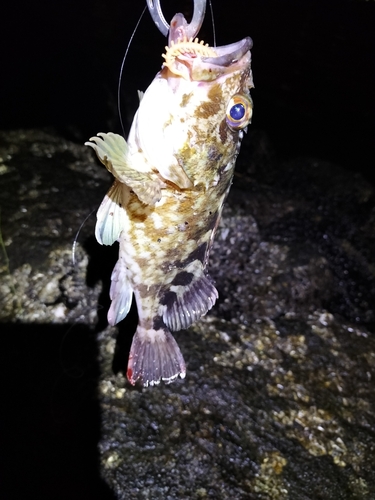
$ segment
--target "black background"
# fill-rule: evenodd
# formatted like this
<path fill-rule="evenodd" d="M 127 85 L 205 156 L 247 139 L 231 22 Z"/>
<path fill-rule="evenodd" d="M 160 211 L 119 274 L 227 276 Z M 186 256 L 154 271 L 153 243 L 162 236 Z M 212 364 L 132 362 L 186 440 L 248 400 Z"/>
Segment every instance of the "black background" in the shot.
<path fill-rule="evenodd" d="M 213 0 L 217 45 L 234 42 L 249 34 L 255 43 L 252 51 L 255 88 L 252 93 L 255 105 L 253 127 L 266 131 L 279 158 L 286 159 L 302 155 L 332 161 L 356 172 L 361 171 L 371 181 L 375 180 L 374 167 L 374 62 L 374 1 L 264 0 Z M 52 126 L 67 137 L 81 142 L 99 131 L 120 131 L 116 100 L 119 70 L 128 41 L 144 5 L 143 1 L 100 0 L 82 1 L 73 0 L 28 2 L 24 0 L 7 3 L 2 15 L 1 29 L 2 43 L 1 60 L 0 129 Z M 137 89 L 145 90 L 161 66 L 165 38 L 156 30 L 147 11 L 129 49 L 121 89 L 124 120 L 127 127 L 137 105 Z M 166 0 L 162 3 L 167 19 L 178 10 L 188 16 L 193 2 L 185 0 Z M 212 29 L 208 6 L 206 20 L 199 36 L 212 44 Z"/>
<path fill-rule="evenodd" d="M 354 172 L 362 172 L 368 180 L 375 182 L 374 161 L 374 62 L 374 1 L 252 0 L 213 0 L 217 45 L 232 43 L 250 34 L 254 42 L 252 53 L 255 88 L 252 92 L 255 106 L 252 128 L 266 131 L 279 160 L 303 156 L 332 161 Z M 2 7 L 0 37 L 0 129 L 52 127 L 69 139 L 81 143 L 100 131 L 121 132 L 116 102 L 119 71 L 128 41 L 145 3 L 139 0 L 35 1 L 9 1 Z M 113 495 L 97 476 L 99 468 L 97 447 L 100 431 L 99 407 L 95 399 L 98 373 L 88 370 L 85 377 L 74 377 L 51 361 L 51 352 L 60 360 L 61 346 L 65 346 L 69 325 L 52 327 L 10 325 L 2 339 L 2 385 L 7 387 L 2 400 L 0 495 L 2 499 L 18 499 L 37 490 L 39 498 L 71 498 L 112 499 Z M 129 50 L 121 88 L 123 118 L 127 128 L 137 105 L 137 89 L 145 90 L 161 66 L 165 40 L 155 27 L 146 12 Z M 84 360 L 97 359 L 97 347 L 93 333 L 86 327 L 74 328 L 74 340 L 83 346 Z M 187 14 L 192 2 L 183 0 L 163 2 L 170 18 L 178 9 Z M 212 44 L 212 29 L 209 14 L 199 36 Z M 67 352 L 77 352 L 77 344 Z M 19 364 L 7 362 L 20 358 Z"/>

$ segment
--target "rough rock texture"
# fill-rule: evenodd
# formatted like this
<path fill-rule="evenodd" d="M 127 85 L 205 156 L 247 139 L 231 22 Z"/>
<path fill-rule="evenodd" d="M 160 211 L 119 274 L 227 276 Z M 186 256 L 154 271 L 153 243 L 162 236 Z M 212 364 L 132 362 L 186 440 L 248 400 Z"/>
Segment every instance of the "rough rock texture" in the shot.
<path fill-rule="evenodd" d="M 85 148 L 68 142 L 49 131 L 0 132 L 1 234 L 3 241 L 0 282 L 2 356 L 1 363 L 7 394 L 1 418 L 5 432 L 0 439 L 0 455 L 6 471 L 1 498 L 19 498 L 31 488 L 39 498 L 257 499 L 262 500 L 375 499 L 375 388 L 375 345 L 374 330 L 375 279 L 374 252 L 375 208 L 373 188 L 359 176 L 319 160 L 301 158 L 279 165 L 263 133 L 255 131 L 245 140 L 237 168 L 237 173 L 211 256 L 210 270 L 221 296 L 213 311 L 190 329 L 175 334 L 189 367 L 186 380 L 146 389 L 130 387 L 122 374 L 134 324 L 134 310 L 118 329 L 106 326 L 105 316 L 108 305 L 108 282 L 117 249 L 102 248 L 93 241 L 94 216 L 88 219 L 80 234 L 73 267 L 71 260 L 72 241 L 82 221 L 101 201 L 110 179 Z"/>

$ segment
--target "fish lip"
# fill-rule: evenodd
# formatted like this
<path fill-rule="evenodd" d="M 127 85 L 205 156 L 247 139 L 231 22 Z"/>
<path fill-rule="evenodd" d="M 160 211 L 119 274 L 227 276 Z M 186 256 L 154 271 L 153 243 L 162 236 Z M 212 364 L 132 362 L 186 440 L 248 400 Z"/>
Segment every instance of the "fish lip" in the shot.
<path fill-rule="evenodd" d="M 250 37 L 246 37 L 238 42 L 219 47 L 215 47 L 213 48 L 218 55 L 215 57 L 206 57 L 201 59 L 203 63 L 212 64 L 218 66 L 227 67 L 235 63 L 241 59 L 253 46 L 253 42 Z"/>

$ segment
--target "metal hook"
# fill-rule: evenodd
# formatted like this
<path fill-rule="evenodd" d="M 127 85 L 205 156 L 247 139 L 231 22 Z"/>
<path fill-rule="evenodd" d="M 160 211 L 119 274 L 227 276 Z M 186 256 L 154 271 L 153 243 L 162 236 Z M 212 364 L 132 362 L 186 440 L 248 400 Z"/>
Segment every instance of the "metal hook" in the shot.
<path fill-rule="evenodd" d="M 149 11 L 154 22 L 156 26 L 164 36 L 168 36 L 168 33 L 170 29 L 170 26 L 165 19 L 161 9 L 160 0 L 146 0 Z M 190 35 L 193 39 L 199 31 L 202 25 L 205 16 L 206 4 L 206 0 L 194 0 L 194 9 L 193 16 L 191 22 L 188 26 L 189 37 Z"/>

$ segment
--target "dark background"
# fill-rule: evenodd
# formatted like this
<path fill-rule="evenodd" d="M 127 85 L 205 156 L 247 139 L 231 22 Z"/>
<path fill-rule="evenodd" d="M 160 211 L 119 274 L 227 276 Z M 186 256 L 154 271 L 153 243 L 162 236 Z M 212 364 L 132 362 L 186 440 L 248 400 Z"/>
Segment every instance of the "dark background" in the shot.
<path fill-rule="evenodd" d="M 250 34 L 254 41 L 252 53 L 255 88 L 252 92 L 255 108 L 252 129 L 265 131 L 279 160 L 303 156 L 332 161 L 375 182 L 374 161 L 374 74 L 375 52 L 374 48 L 375 2 L 368 1 L 258 0 L 213 0 L 218 45 L 234 42 Z M 100 435 L 100 414 L 96 398 L 98 371 L 92 364 L 98 355 L 95 336 L 89 327 L 65 326 L 11 324 L 3 331 L 1 353 L 3 396 L 0 427 L 0 496 L 2 500 L 25 498 L 33 491 L 42 499 L 113 499 L 113 495 L 99 478 L 97 443 Z M 37 1 L 15 0 L 2 5 L 0 33 L 0 129 L 51 127 L 64 136 L 80 144 L 99 131 L 121 132 L 117 108 L 117 89 L 120 67 L 131 34 L 143 8 L 144 0 Z M 137 106 L 137 89 L 145 90 L 161 66 L 165 40 L 155 27 L 146 12 L 129 50 L 121 88 L 123 118 L 127 128 Z M 162 3 L 169 18 L 177 11 L 189 12 L 192 2 L 188 0 L 171 0 Z M 200 35 L 206 42 L 213 43 L 209 9 Z M 81 354 L 84 377 L 70 368 Z"/>
<path fill-rule="evenodd" d="M 374 51 L 375 2 L 355 0 L 328 1 L 306 0 L 213 0 L 217 41 L 218 45 L 232 42 L 250 34 L 254 41 L 253 64 L 255 88 L 252 93 L 255 105 L 253 128 L 267 132 L 279 160 L 303 155 L 332 161 L 356 172 L 361 171 L 370 181 L 375 181 L 374 166 L 374 87 Z M 85 0 L 30 1 L 7 2 L 2 14 L 1 31 L 2 43 L 1 66 L 0 129 L 52 126 L 68 138 L 81 142 L 100 131 L 120 131 L 116 100 L 119 70 L 128 41 L 144 5 L 142 0 Z M 129 51 L 121 88 L 123 117 L 127 127 L 137 105 L 136 89 L 145 89 L 161 66 L 165 40 L 157 30 L 146 12 Z M 192 5 L 190 0 L 167 0 L 162 2 L 167 19 L 178 10 L 188 15 Z M 212 29 L 207 6 L 206 21 L 200 33 L 201 38 L 212 44 Z"/>

